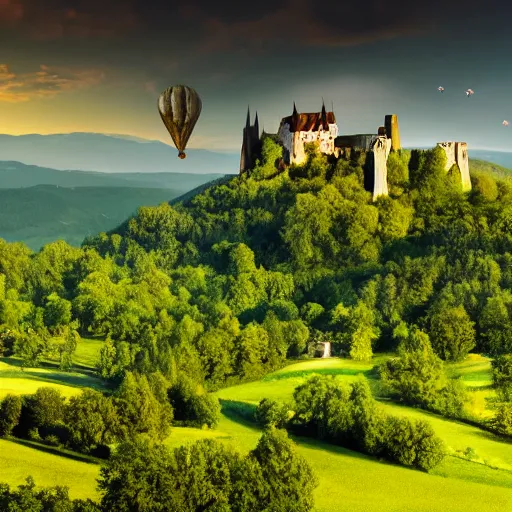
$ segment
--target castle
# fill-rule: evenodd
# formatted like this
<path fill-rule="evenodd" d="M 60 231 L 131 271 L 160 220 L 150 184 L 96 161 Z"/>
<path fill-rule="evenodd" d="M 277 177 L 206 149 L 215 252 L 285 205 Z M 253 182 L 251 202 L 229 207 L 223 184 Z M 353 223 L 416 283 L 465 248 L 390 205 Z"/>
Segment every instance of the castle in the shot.
<path fill-rule="evenodd" d="M 283 161 L 287 165 L 304 163 L 307 159 L 305 144 L 314 142 L 321 152 L 338 158 L 346 150 L 354 149 L 366 151 L 372 156 L 368 172 L 370 176 L 365 176 L 365 183 L 372 195 L 374 200 L 381 195 L 388 195 L 387 170 L 387 162 L 390 152 L 400 150 L 401 144 L 397 115 L 386 115 L 384 125 L 379 127 L 376 134 L 339 135 L 338 125 L 333 111 L 327 112 L 323 103 L 320 112 L 310 113 L 298 113 L 294 102 L 292 115 L 282 118 L 278 129 L 277 138 L 283 147 Z M 240 174 L 245 173 L 253 167 L 261 149 L 261 142 L 257 112 L 253 126 L 250 122 L 250 115 L 248 110 L 241 151 Z M 447 156 L 446 173 L 455 164 L 459 167 L 464 192 L 471 189 L 467 145 L 463 142 L 442 142 L 437 145 L 444 149 Z"/>

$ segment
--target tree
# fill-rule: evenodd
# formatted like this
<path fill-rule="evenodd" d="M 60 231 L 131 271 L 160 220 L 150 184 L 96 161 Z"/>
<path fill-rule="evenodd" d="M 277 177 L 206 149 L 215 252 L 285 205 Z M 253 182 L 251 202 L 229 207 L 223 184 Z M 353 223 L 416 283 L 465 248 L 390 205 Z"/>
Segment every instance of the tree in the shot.
<path fill-rule="evenodd" d="M 501 435 L 512 436 L 512 403 L 505 403 L 500 405 L 497 411 L 495 417 L 491 421 L 491 425 L 494 430 Z"/>
<path fill-rule="evenodd" d="M 58 294 L 54 292 L 47 297 L 47 299 L 44 311 L 44 322 L 47 327 L 55 329 L 59 326 L 63 326 L 68 325 L 71 321 L 72 316 L 71 313 L 71 302 L 65 299 L 61 298 Z"/>
<path fill-rule="evenodd" d="M 62 422 L 64 418 L 65 404 L 65 399 L 59 390 L 51 387 L 40 387 L 31 398 L 30 405 L 31 413 L 36 427 L 54 426 Z"/>
<path fill-rule="evenodd" d="M 427 334 L 416 328 L 412 328 L 408 333 L 406 338 L 401 341 L 398 347 L 398 356 L 387 361 L 379 367 L 380 377 L 384 386 L 389 392 L 397 394 L 403 402 L 410 404 L 420 404 L 427 405 L 433 401 L 443 385 L 445 379 L 442 361 L 433 351 Z"/>
<path fill-rule="evenodd" d="M 492 362 L 491 360 L 493 383 L 501 400 L 506 401 L 512 401 L 512 354 L 508 354 L 497 356 Z"/>
<path fill-rule="evenodd" d="M 261 400 L 256 410 L 255 417 L 256 421 L 263 427 L 266 428 L 272 426 L 278 428 L 285 428 L 289 418 L 289 407 L 285 404 L 280 404 L 274 400 L 266 399 L 267 398 Z"/>
<path fill-rule="evenodd" d="M 101 503 L 103 509 L 113 512 L 123 512 L 127 511 L 142 512 L 165 511 L 180 512 L 185 510 L 185 497 L 178 487 L 176 462 L 164 445 L 155 444 L 147 439 L 138 438 L 132 441 L 121 443 L 100 470 L 99 489 L 104 492 Z"/>
<path fill-rule="evenodd" d="M 313 509 L 314 501 L 313 491 L 318 486 L 318 481 L 307 461 L 297 452 L 296 448 L 284 430 L 280 430 L 273 428 L 265 430 L 256 447 L 250 454 L 258 463 L 261 468 L 263 480 L 267 485 L 269 489 L 268 501 L 261 503 L 260 507 L 265 509 L 264 505 L 272 510 L 281 511 L 293 510 L 297 512 L 306 512 Z"/>
<path fill-rule="evenodd" d="M 474 325 L 463 306 L 444 308 L 434 314 L 430 320 L 430 329 L 429 333 L 433 348 L 438 355 L 444 360 L 451 361 L 460 361 L 464 359 L 471 349 L 475 347 L 475 339 L 476 335 Z"/>
<path fill-rule="evenodd" d="M 81 394 L 70 398 L 65 413 L 65 422 L 70 431 L 71 443 L 77 448 L 83 451 L 89 452 L 101 445 L 105 445 L 113 443 L 121 437 L 121 431 L 119 417 L 116 409 L 111 398 L 105 396 L 100 392 L 90 389 L 84 389 Z"/>
<path fill-rule="evenodd" d="M 22 397 L 8 393 L 0 403 L 0 436 L 9 436 L 17 425 L 21 416 L 22 404 Z"/>

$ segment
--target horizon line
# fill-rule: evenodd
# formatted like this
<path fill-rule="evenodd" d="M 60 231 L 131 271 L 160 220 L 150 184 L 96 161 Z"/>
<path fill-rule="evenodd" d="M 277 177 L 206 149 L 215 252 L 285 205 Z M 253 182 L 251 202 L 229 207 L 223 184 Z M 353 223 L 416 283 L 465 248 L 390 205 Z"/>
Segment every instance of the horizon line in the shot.
<path fill-rule="evenodd" d="M 127 133 L 123 134 L 117 133 L 98 132 L 76 131 L 71 132 L 58 132 L 43 134 L 35 132 L 19 134 L 0 133 L 0 136 L 18 137 L 31 136 L 38 136 L 42 137 L 55 136 L 62 136 L 78 134 L 91 135 L 99 135 L 114 138 L 120 138 L 141 143 L 160 143 L 172 148 L 175 146 L 158 139 L 151 139 Z M 188 150 L 202 150 L 212 152 L 234 154 L 239 152 L 239 149 L 227 148 L 189 147 Z M 472 151 L 476 150 L 481 151 L 490 151 L 508 153 L 512 153 L 512 149 L 495 148 L 485 147 L 473 147 L 468 149 L 468 151 Z M 434 143 L 434 146 L 428 144 L 414 145 L 404 145 L 402 149 L 420 149 L 433 147 L 438 143 Z"/>

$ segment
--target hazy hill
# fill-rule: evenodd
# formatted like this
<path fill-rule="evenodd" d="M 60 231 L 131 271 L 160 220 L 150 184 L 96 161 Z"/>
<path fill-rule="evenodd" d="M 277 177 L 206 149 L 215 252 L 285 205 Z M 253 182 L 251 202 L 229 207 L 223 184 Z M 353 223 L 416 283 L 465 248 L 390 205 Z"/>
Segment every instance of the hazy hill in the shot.
<path fill-rule="evenodd" d="M 84 171 L 65 171 L 25 164 L 14 161 L 0 161 L 0 189 L 28 187 L 44 184 L 62 187 L 127 187 L 160 188 L 172 189 L 174 197 L 223 176 L 222 174 L 162 173 L 107 173 Z"/>
<path fill-rule="evenodd" d="M 512 169 L 512 152 L 504 152 L 488 150 L 477 150 L 468 150 L 468 152 L 470 159 L 480 160 L 489 162 L 497 164 L 508 169 Z"/>
<path fill-rule="evenodd" d="M 170 200 L 180 194 L 167 189 L 118 187 L 78 187 L 74 189 L 45 185 L 39 185 L 34 187 L 13 189 L 0 189 L 0 237 L 8 241 L 23 241 L 34 250 L 38 250 L 42 245 L 62 238 L 71 244 L 79 246 L 85 236 L 113 229 L 128 217 L 134 214 L 138 207 L 156 205 Z"/>
<path fill-rule="evenodd" d="M 222 153 L 197 149 L 188 149 L 185 161 L 177 158 L 178 151 L 173 146 L 157 141 L 140 141 L 144 139 L 130 138 L 117 135 L 113 136 L 91 133 L 72 133 L 68 134 L 40 135 L 35 134 L 16 136 L 0 135 L 0 160 L 20 161 L 26 164 L 38 165 L 60 170 L 84 170 L 114 173 L 153 172 L 210 173 L 237 173 L 239 166 L 239 153 Z"/>

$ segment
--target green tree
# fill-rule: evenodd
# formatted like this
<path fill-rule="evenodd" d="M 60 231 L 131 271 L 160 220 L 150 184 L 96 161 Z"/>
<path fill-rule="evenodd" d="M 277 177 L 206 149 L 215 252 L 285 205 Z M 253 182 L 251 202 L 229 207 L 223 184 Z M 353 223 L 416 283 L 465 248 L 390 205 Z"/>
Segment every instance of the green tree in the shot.
<path fill-rule="evenodd" d="M 438 355 L 444 360 L 451 361 L 462 361 L 475 346 L 475 340 L 476 334 L 473 321 L 470 318 L 463 306 L 458 306 L 440 310 L 431 317 L 430 322 L 430 329 L 429 333 L 433 348 Z"/>
<path fill-rule="evenodd" d="M 263 479 L 267 484 L 269 491 L 268 501 L 261 503 L 260 506 L 264 505 L 273 510 L 293 510 L 299 512 L 306 512 L 313 509 L 314 501 L 313 491 L 318 486 L 318 481 L 307 461 L 298 453 L 295 446 L 288 437 L 286 431 L 271 428 L 265 430 L 256 447 L 250 454 L 260 465 Z"/>
<path fill-rule="evenodd" d="M 0 436 L 9 436 L 18 424 L 21 415 L 22 407 L 22 398 L 16 395 L 11 394 L 7 394 L 0 403 Z"/>
<path fill-rule="evenodd" d="M 119 416 L 111 398 L 105 396 L 100 392 L 90 389 L 84 389 L 81 394 L 70 398 L 65 413 L 65 422 L 70 432 L 72 444 L 81 451 L 90 451 L 99 446 L 110 444 L 116 442 L 122 435 L 120 424 Z"/>
<path fill-rule="evenodd" d="M 498 356 L 491 361 L 492 371 L 493 383 L 501 400 L 506 401 L 512 401 L 512 354 L 507 354 Z"/>

